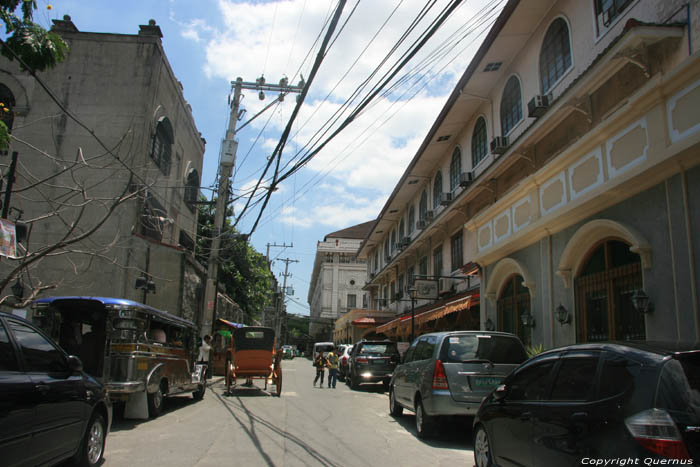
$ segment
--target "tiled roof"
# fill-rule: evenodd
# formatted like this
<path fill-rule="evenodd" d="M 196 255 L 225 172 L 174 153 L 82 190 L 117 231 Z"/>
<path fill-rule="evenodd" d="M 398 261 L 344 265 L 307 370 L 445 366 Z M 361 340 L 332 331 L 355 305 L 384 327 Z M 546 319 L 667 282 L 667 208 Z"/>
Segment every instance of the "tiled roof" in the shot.
<path fill-rule="evenodd" d="M 346 228 L 326 235 L 324 239 L 333 238 L 361 239 L 364 239 L 371 229 L 376 221 L 372 219 L 372 221 L 367 222 Z"/>

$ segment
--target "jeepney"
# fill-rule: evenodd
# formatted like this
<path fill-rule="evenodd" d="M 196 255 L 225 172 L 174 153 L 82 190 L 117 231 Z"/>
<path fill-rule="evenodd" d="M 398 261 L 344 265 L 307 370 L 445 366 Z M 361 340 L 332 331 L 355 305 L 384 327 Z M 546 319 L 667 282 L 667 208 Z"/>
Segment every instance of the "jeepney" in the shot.
<path fill-rule="evenodd" d="M 116 403 L 124 403 L 124 418 L 140 418 L 157 417 L 163 410 L 164 398 L 178 394 L 191 393 L 194 399 L 202 400 L 206 389 L 206 365 L 196 363 L 198 334 L 196 325 L 190 321 L 134 301 L 116 298 L 78 296 L 74 297 L 52 297 L 36 300 L 32 306 L 32 321 L 50 335 L 70 354 L 78 356 L 83 363 L 84 370 L 104 384 L 111 400 Z"/>

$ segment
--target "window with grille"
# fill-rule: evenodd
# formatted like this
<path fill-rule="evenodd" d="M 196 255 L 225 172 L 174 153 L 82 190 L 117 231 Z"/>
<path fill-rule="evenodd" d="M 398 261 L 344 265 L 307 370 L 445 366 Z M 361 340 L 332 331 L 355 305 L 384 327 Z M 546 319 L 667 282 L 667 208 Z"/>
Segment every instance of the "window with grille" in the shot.
<path fill-rule="evenodd" d="M 522 118 L 522 112 L 521 91 L 520 82 L 516 76 L 511 76 L 507 82 L 503 92 L 500 108 L 501 125 L 502 129 L 502 135 L 506 136 Z"/>
<path fill-rule="evenodd" d="M 195 203 L 198 201 L 200 179 L 199 181 L 199 172 L 195 169 L 191 169 L 187 175 L 184 193 L 184 200 L 192 210 L 196 206 L 192 203 Z"/>
<path fill-rule="evenodd" d="M 402 241 L 405 236 L 405 230 L 404 219 L 402 218 L 399 224 L 399 231 L 398 238 L 400 242 Z"/>
<path fill-rule="evenodd" d="M 608 240 L 596 247 L 590 254 L 579 275 L 575 280 L 575 289 L 577 324 L 577 341 L 582 342 L 589 342 L 613 340 L 646 340 L 644 316 L 634 308 L 631 298 L 637 290 L 642 289 L 641 257 L 629 250 L 629 245 L 619 240 Z"/>
<path fill-rule="evenodd" d="M 433 255 L 433 274 L 437 276 L 442 275 L 443 263 L 443 253 L 442 246 L 440 246 L 434 250 Z"/>
<path fill-rule="evenodd" d="M 498 323 L 498 330 L 511 333 L 518 335 L 522 342 L 527 345 L 530 344 L 530 340 L 529 327 L 522 325 L 521 315 L 522 316 L 530 313 L 530 296 L 529 289 L 523 285 L 524 280 L 522 276 L 518 275 L 513 275 L 507 281 L 498 297 L 497 303 Z"/>
<path fill-rule="evenodd" d="M 356 300 L 357 298 L 355 294 L 348 294 L 347 297 L 347 308 L 356 308 Z"/>
<path fill-rule="evenodd" d="M 453 152 L 453 153 L 450 165 L 450 191 L 454 192 L 459 185 L 461 169 L 461 150 L 457 146 Z"/>
<path fill-rule="evenodd" d="M 542 94 L 547 94 L 554 85 L 572 65 L 572 61 L 568 26 L 565 20 L 561 18 L 557 18 L 550 26 L 545 36 L 540 55 L 540 74 Z"/>
<path fill-rule="evenodd" d="M 414 231 L 415 227 L 415 207 L 416 206 L 412 205 L 409 207 L 408 222 L 408 233 L 409 235 Z"/>
<path fill-rule="evenodd" d="M 488 153 L 486 120 L 482 117 L 479 117 L 476 122 L 472 136 L 471 148 L 472 154 L 472 168 L 476 167 L 480 161 L 484 159 Z"/>
<path fill-rule="evenodd" d="M 433 208 L 435 211 L 438 207 L 440 202 L 440 195 L 442 191 L 442 178 L 441 171 L 438 171 L 435 177 L 433 187 Z"/>
<path fill-rule="evenodd" d="M 463 234 L 461 230 L 460 232 L 455 235 L 451 237 L 451 270 L 453 271 L 458 269 L 462 267 L 464 263 L 463 260 Z"/>
<path fill-rule="evenodd" d="M 427 211 L 428 209 L 427 192 L 424 190 L 421 195 L 419 203 L 419 219 L 421 220 L 425 220 L 426 218 Z"/>
<path fill-rule="evenodd" d="M 428 274 L 428 258 L 429 257 L 425 256 L 420 259 L 419 264 L 419 275 L 422 276 L 427 276 Z"/>
<path fill-rule="evenodd" d="M 141 219 L 141 234 L 158 241 L 162 241 L 164 232 L 165 222 L 167 218 L 167 213 L 162 205 L 151 193 L 147 193 L 142 206 Z"/>
<path fill-rule="evenodd" d="M 596 31 L 599 36 L 605 32 L 623 13 L 634 0 L 594 0 L 594 5 L 596 20 Z"/>
<path fill-rule="evenodd" d="M 153 144 L 151 153 L 151 157 L 164 175 L 168 175 L 171 167 L 172 151 L 172 146 L 174 142 L 173 131 L 170 121 L 165 117 L 163 117 L 158 121 L 153 139 Z"/>

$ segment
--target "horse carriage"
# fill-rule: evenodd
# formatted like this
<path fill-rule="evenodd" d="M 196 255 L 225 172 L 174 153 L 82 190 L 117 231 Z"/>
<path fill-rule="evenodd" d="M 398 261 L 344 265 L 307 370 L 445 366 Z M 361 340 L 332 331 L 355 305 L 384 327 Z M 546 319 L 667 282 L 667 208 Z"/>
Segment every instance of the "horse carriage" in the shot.
<path fill-rule="evenodd" d="M 282 370 L 281 366 L 282 350 L 275 350 L 275 334 L 273 328 L 249 326 L 241 328 L 233 329 L 230 344 L 230 348 L 227 356 L 225 378 L 227 393 L 231 393 L 232 388 L 236 387 L 238 378 L 245 379 L 249 384 L 255 379 L 264 379 L 266 391 L 269 382 L 276 386 L 275 394 L 280 397 L 282 388 Z"/>

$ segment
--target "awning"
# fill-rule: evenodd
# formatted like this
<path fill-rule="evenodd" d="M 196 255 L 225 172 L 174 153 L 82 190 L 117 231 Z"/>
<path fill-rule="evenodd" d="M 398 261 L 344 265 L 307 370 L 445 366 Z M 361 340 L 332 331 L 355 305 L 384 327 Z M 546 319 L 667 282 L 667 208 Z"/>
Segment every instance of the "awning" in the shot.
<path fill-rule="evenodd" d="M 352 321 L 351 324 L 357 326 L 376 326 L 385 323 L 387 319 L 373 317 L 369 316 L 365 316 Z"/>
<path fill-rule="evenodd" d="M 449 314 L 470 308 L 474 305 L 479 304 L 480 294 L 473 294 L 438 306 L 432 309 L 422 312 L 414 316 L 414 325 L 418 326 L 427 322 L 439 319 Z M 395 319 L 383 325 L 377 326 L 377 332 L 388 332 L 400 326 L 410 325 L 411 315 L 406 315 Z"/>

